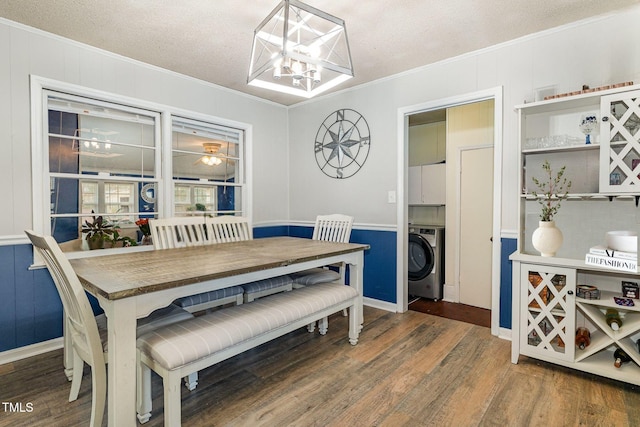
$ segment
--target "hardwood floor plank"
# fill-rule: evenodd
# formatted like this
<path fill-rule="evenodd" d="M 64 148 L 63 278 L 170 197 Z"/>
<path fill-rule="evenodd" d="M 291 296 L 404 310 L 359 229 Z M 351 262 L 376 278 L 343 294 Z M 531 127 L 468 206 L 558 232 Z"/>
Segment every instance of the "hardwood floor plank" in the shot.
<path fill-rule="evenodd" d="M 200 372 L 200 383 L 194 392 L 182 389 L 182 425 L 193 427 L 228 426 L 335 426 L 428 427 L 435 426 L 638 426 L 640 418 L 640 392 L 638 387 L 523 357 L 514 365 L 510 363 L 510 342 L 492 337 L 488 328 L 412 311 L 400 315 L 366 307 L 364 328 L 358 346 L 351 346 L 346 339 L 347 319 L 340 315 L 331 317 L 328 335 L 324 336 L 301 329 Z M 68 403 L 69 384 L 62 370 L 62 350 L 0 366 L 0 400 L 4 402 L 32 402 L 32 413 L 0 412 L 0 427 L 31 427 L 86 426 L 90 416 L 91 390 L 90 370 L 86 368 L 79 399 Z M 161 379 L 153 374 L 153 414 L 146 427 L 163 426 L 163 403 Z"/>

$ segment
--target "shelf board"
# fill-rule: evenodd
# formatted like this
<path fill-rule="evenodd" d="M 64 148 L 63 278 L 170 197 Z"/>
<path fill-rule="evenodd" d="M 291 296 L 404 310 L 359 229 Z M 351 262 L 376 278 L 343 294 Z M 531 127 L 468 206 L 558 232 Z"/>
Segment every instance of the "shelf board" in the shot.
<path fill-rule="evenodd" d="M 604 376 L 621 381 L 628 382 L 636 384 L 640 384 L 640 367 L 633 361 L 622 365 L 619 369 L 614 366 L 613 351 L 603 350 L 575 363 L 575 367 L 581 370 L 595 374 Z"/>
<path fill-rule="evenodd" d="M 640 194 L 633 194 L 593 193 L 570 193 L 566 196 L 568 201 L 575 200 L 608 200 L 612 199 L 623 200 L 627 200 L 634 201 L 636 197 L 640 197 Z M 520 197 L 532 201 L 538 199 L 542 199 L 543 196 L 534 197 L 530 192 L 525 194 L 521 194 Z M 557 198 L 552 198 L 552 200 L 557 200 Z"/>
<path fill-rule="evenodd" d="M 640 305 L 629 306 L 623 306 L 616 304 L 613 298 L 616 297 L 622 298 L 622 293 L 615 292 L 603 290 L 602 289 L 600 293 L 601 299 L 584 299 L 576 296 L 576 300 L 579 304 L 597 306 L 607 308 L 614 308 L 620 311 L 625 312 L 640 312 Z M 640 299 L 635 301 L 640 304 Z"/>
<path fill-rule="evenodd" d="M 600 101 L 600 97 L 607 95 L 640 89 L 640 84 L 625 86 L 570 96 L 556 98 L 528 103 L 515 106 L 515 110 L 525 110 L 527 114 L 531 114 L 551 112 L 560 110 L 594 106 L 599 109 Z"/>
<path fill-rule="evenodd" d="M 581 151 L 596 150 L 600 148 L 600 144 L 584 144 L 582 145 L 577 145 L 557 147 L 540 148 L 532 149 L 523 149 L 521 154 L 541 154 L 563 152 Z"/>

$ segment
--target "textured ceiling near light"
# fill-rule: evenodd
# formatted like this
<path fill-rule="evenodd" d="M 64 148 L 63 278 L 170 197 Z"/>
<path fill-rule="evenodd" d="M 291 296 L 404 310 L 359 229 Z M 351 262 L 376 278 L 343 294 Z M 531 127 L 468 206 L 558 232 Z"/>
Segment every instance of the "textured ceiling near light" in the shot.
<path fill-rule="evenodd" d="M 301 102 L 302 98 L 247 86 L 246 82 L 253 32 L 260 22 L 280 3 L 276 0 L 111 0 L 0 0 L 0 16 L 33 27 L 147 63 L 286 105 Z M 339 0 L 308 0 L 304 2 L 345 20 L 350 44 L 355 77 L 332 91 L 337 91 L 536 32 L 637 4 L 638 0 L 373 0 L 360 1 Z"/>

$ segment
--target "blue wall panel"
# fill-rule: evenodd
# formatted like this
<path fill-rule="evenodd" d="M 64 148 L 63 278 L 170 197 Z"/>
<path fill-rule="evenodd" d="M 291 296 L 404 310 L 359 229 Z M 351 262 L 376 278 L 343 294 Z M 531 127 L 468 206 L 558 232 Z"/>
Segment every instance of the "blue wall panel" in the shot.
<path fill-rule="evenodd" d="M 364 273 L 364 296 L 392 303 L 396 303 L 396 233 L 387 231 L 352 230 L 350 242 L 368 244 L 372 247 L 364 255 L 365 264 Z M 289 226 L 287 230 L 277 227 L 260 227 L 254 229 L 254 238 L 281 235 L 287 235 L 294 237 L 311 238 L 313 233 L 313 226 Z"/>
<path fill-rule="evenodd" d="M 254 238 L 276 237 L 279 236 L 287 236 L 288 232 L 289 226 L 283 226 L 285 225 L 281 226 L 255 227 L 254 226 L 253 231 Z"/>
<path fill-rule="evenodd" d="M 38 341 L 35 340 L 34 322 L 37 315 L 35 310 L 34 301 L 35 292 L 34 271 L 27 270 L 33 258 L 31 245 L 18 245 L 13 247 L 14 251 L 13 260 L 15 272 L 14 277 L 14 281 L 11 285 L 15 287 L 16 315 L 16 347 L 28 345 Z"/>
<path fill-rule="evenodd" d="M 501 277 L 500 290 L 500 309 L 499 324 L 501 328 L 511 329 L 512 325 L 512 263 L 509 259 L 509 257 L 517 248 L 517 239 L 501 238 L 501 269 L 500 273 Z"/>
<path fill-rule="evenodd" d="M 1 246 L 0 249 L 0 352 L 17 347 L 16 342 L 16 304 L 15 283 L 14 246 Z"/>

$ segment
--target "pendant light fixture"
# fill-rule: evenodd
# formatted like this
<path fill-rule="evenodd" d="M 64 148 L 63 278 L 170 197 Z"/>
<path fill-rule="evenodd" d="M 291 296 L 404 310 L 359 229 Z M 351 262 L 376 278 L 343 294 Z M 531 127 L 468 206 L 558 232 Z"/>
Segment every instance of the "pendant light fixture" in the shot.
<path fill-rule="evenodd" d="M 263 20 L 254 32 L 254 36 L 248 80 L 249 85 L 255 86 L 308 98 L 324 92 L 353 77 L 353 71 L 345 24 L 343 20 L 296 0 L 284 0 Z"/>

